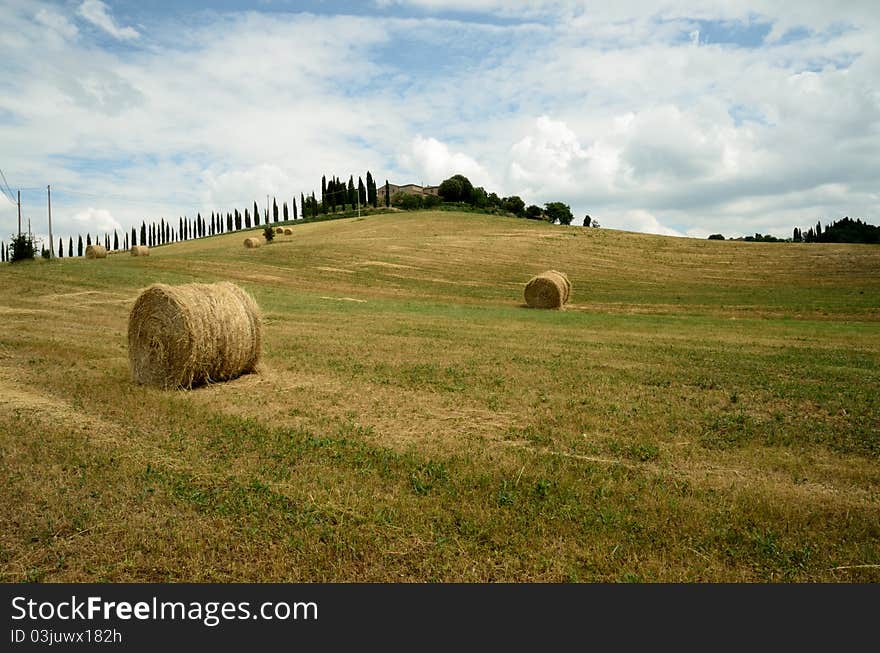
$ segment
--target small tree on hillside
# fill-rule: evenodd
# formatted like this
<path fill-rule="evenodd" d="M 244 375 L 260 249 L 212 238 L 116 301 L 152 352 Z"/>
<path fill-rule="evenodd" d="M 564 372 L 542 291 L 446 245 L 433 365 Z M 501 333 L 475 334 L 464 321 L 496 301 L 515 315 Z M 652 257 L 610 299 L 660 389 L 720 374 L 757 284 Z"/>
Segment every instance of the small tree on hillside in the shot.
<path fill-rule="evenodd" d="M 525 211 L 525 215 L 526 219 L 539 220 L 543 219 L 543 210 L 538 206 L 533 204 L 528 206 Z"/>
<path fill-rule="evenodd" d="M 550 202 L 545 204 L 545 212 L 548 218 L 551 223 L 557 223 L 564 225 L 570 225 L 574 217 L 568 205 L 561 202 Z"/>
<path fill-rule="evenodd" d="M 386 178 L 385 187 L 385 204 L 386 208 L 390 207 L 391 203 L 390 192 L 390 183 Z"/>

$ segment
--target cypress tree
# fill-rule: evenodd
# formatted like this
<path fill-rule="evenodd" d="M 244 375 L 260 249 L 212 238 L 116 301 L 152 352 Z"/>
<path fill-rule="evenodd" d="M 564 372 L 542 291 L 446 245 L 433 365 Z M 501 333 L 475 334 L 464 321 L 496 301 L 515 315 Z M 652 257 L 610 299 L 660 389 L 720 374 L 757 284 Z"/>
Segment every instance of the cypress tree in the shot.
<path fill-rule="evenodd" d="M 374 180 L 372 176 L 370 171 L 367 171 L 367 201 L 372 207 L 377 208 L 377 188 Z"/>
<path fill-rule="evenodd" d="M 297 218 L 297 205 L 294 197 L 293 199 L 292 197 L 292 215 L 294 220 L 298 219 Z"/>
<path fill-rule="evenodd" d="M 259 216 L 259 211 L 258 206 L 256 201 L 254 201 L 253 212 L 254 216 Z"/>
<path fill-rule="evenodd" d="M 80 258 L 83 254 L 83 244 L 81 235 L 78 235 L 78 249 L 77 247 L 78 254 L 77 254 Z"/>
<path fill-rule="evenodd" d="M 358 185 L 358 201 L 360 205 L 366 207 L 367 201 L 366 189 L 362 178 L 359 176 Z"/>
<path fill-rule="evenodd" d="M 313 191 L 311 195 L 312 213 L 314 218 L 318 216 L 318 205 L 314 191 Z"/>
<path fill-rule="evenodd" d="M 326 196 L 327 192 L 327 185 L 326 176 L 322 176 L 321 197 L 321 212 L 326 214 L 327 210 Z"/>
<path fill-rule="evenodd" d="M 276 198 L 273 197 L 273 221 L 277 223 L 279 220 L 279 212 Z"/>
<path fill-rule="evenodd" d="M 92 244 L 91 239 L 91 237 L 89 233 L 87 233 L 86 244 L 88 246 Z"/>
<path fill-rule="evenodd" d="M 288 205 L 286 201 L 283 202 L 283 203 L 283 219 L 286 223 L 289 219 Z"/>
<path fill-rule="evenodd" d="M 304 194 L 301 191 L 301 201 L 300 205 L 301 213 L 302 218 L 305 218 L 307 214 L 306 213 L 306 203 Z"/>
<path fill-rule="evenodd" d="M 105 248 L 109 253 L 110 249 L 110 241 L 109 236 L 106 232 L 105 234 L 104 243 Z"/>
<path fill-rule="evenodd" d="M 6 260 L 6 246 L 5 242 L 0 241 L 0 254 L 0 262 L 5 262 Z"/>
<path fill-rule="evenodd" d="M 142 245 L 146 245 L 147 243 L 146 230 L 146 226 L 144 221 L 142 221 L 142 224 L 140 234 L 140 244 Z"/>
<path fill-rule="evenodd" d="M 390 205 L 390 184 L 388 180 L 386 178 L 385 189 L 385 204 L 386 208 L 391 206 Z"/>
<path fill-rule="evenodd" d="M 251 226 L 251 219 L 247 209 L 245 209 L 245 228 L 250 230 Z"/>
<path fill-rule="evenodd" d="M 63 258 L 64 254 L 63 243 L 63 239 L 59 239 L 58 256 L 58 258 Z"/>
<path fill-rule="evenodd" d="M 118 236 L 116 229 L 114 229 L 113 246 L 114 251 L 119 249 L 119 245 Z"/>
<path fill-rule="evenodd" d="M 232 217 L 231 214 L 227 213 L 226 218 L 227 232 L 232 231 L 233 229 L 232 221 Z"/>
<path fill-rule="evenodd" d="M 165 223 L 165 238 L 164 242 L 166 243 L 170 243 L 171 241 L 171 230 L 170 225 L 169 223 Z"/>
<path fill-rule="evenodd" d="M 128 232 L 125 232 L 124 237 L 124 251 L 130 250 L 129 249 Z"/>
<path fill-rule="evenodd" d="M 68 257 L 73 257 L 73 244 L 72 237 L 69 237 Z"/>

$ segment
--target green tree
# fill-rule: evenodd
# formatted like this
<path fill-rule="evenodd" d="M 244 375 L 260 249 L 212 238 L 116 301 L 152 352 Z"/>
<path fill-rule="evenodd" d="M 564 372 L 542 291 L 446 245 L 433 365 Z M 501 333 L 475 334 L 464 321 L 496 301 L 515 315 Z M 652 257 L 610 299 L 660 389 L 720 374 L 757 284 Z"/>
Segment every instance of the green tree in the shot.
<path fill-rule="evenodd" d="M 586 227 L 590 227 L 591 219 L 591 218 L 587 213 L 584 218 L 583 222 L 583 226 Z"/>
<path fill-rule="evenodd" d="M 283 219 L 285 222 L 289 221 L 289 216 L 288 205 L 286 201 L 284 201 L 283 204 Z"/>
<path fill-rule="evenodd" d="M 25 233 L 16 235 L 12 235 L 8 253 L 8 258 L 9 262 L 14 263 L 26 260 L 32 260 L 35 258 L 37 245 L 32 235 Z"/>
<path fill-rule="evenodd" d="M 327 213 L 327 204 L 326 200 L 327 190 L 327 185 L 326 176 L 322 176 L 321 195 L 321 205 L 320 207 L 321 213 Z"/>
<path fill-rule="evenodd" d="M 386 208 L 390 206 L 391 202 L 389 201 L 391 200 L 390 195 L 390 184 L 388 180 L 386 178 L 385 187 L 385 204 Z"/>
<path fill-rule="evenodd" d="M 517 216 L 522 217 L 525 215 L 525 203 L 519 196 L 513 195 L 515 196 L 506 197 L 502 199 L 501 208 Z"/>
<path fill-rule="evenodd" d="M 69 237 L 68 257 L 73 257 L 73 242 L 72 237 Z"/>
<path fill-rule="evenodd" d="M 263 235 L 267 242 L 267 243 L 271 243 L 273 241 L 275 234 L 274 228 L 267 223 L 264 227 L 263 231 Z"/>
<path fill-rule="evenodd" d="M 279 220 L 279 212 L 276 198 L 273 197 L 273 222 L 277 223 Z"/>
<path fill-rule="evenodd" d="M 118 236 L 116 229 L 114 229 L 113 243 L 113 247 L 114 251 L 119 249 L 119 245 Z"/>
<path fill-rule="evenodd" d="M 570 225 L 574 217 L 568 205 L 561 202 L 550 202 L 545 204 L 545 212 L 548 218 L 551 223 L 557 223 L 564 225 Z"/>
<path fill-rule="evenodd" d="M 533 204 L 528 206 L 525 211 L 525 215 L 526 219 L 539 220 L 543 219 L 543 210 L 538 206 Z"/>
<path fill-rule="evenodd" d="M 83 255 L 83 243 L 81 235 L 78 235 L 78 241 L 77 252 L 78 252 L 77 256 L 82 257 Z"/>
<path fill-rule="evenodd" d="M 358 185 L 358 201 L 360 206 L 366 207 L 367 203 L 367 197 L 366 188 L 364 184 L 363 179 L 359 176 Z"/>
<path fill-rule="evenodd" d="M 371 205 L 375 209 L 377 206 L 377 186 L 375 181 L 370 171 L 367 171 L 367 203 Z"/>
<path fill-rule="evenodd" d="M 473 203 L 473 198 L 474 189 L 468 178 L 460 174 L 456 174 L 442 182 L 439 187 L 438 192 L 445 202 L 458 202 Z"/>

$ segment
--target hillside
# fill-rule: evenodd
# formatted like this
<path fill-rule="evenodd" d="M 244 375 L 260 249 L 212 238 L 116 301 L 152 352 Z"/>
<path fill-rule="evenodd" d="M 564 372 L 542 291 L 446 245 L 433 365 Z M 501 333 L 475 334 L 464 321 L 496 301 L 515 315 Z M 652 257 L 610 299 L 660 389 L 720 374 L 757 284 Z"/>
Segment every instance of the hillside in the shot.
<path fill-rule="evenodd" d="M 0 462 L 4 487 L 0 504 L 0 568 L 7 580 L 74 581 L 777 581 L 878 582 L 880 574 L 880 248 L 865 245 L 744 243 L 672 238 L 470 214 L 425 211 L 295 225 L 294 233 L 256 250 L 243 249 L 241 232 L 155 248 L 146 259 L 117 253 L 104 260 L 67 259 L 0 267 Z M 129 311 L 140 289 L 150 284 L 233 280 L 251 292 L 264 312 L 264 357 L 259 373 L 188 392 L 159 391 L 130 383 L 125 335 Z M 571 304 L 565 312 L 524 309 L 522 289 L 532 275 L 549 268 L 566 271 L 573 284 Z"/>

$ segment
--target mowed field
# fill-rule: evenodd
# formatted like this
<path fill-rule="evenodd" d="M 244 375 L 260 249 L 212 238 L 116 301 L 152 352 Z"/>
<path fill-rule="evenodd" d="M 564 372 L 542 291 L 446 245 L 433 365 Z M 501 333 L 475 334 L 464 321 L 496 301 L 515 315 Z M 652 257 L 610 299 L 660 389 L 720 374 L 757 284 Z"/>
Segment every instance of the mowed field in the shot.
<path fill-rule="evenodd" d="M 478 215 L 423 211 L 305 224 L 258 250 L 245 250 L 243 232 L 157 248 L 145 259 L 119 253 L 102 260 L 67 259 L 0 267 L 0 567 L 4 581 L 220 582 L 241 581 L 537 582 L 880 582 L 880 246 L 746 243 L 681 239 Z M 190 391 L 164 391 L 131 383 L 125 339 L 129 312 L 140 290 L 152 283 L 214 282 L 232 280 L 251 292 L 264 312 L 264 356 L 257 374 Z M 571 303 L 563 312 L 524 308 L 522 289 L 531 276 L 549 268 L 565 271 L 573 283 Z"/>

